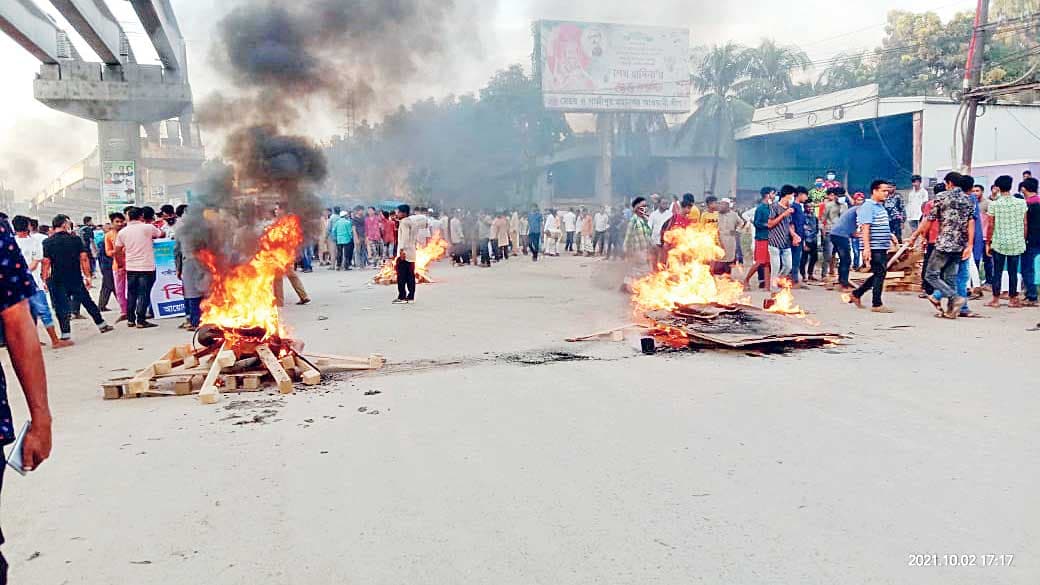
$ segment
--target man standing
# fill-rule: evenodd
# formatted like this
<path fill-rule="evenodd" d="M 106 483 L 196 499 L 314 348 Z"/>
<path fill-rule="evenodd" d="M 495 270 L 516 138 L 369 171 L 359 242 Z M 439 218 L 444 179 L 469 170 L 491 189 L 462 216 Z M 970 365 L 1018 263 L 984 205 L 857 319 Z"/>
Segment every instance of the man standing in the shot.
<path fill-rule="evenodd" d="M 771 187 L 763 187 L 760 192 L 760 201 L 754 212 L 753 223 L 755 229 L 754 238 L 754 263 L 745 275 L 744 285 L 747 289 L 751 277 L 761 270 L 764 272 L 764 279 L 760 287 L 771 291 L 772 287 L 771 280 L 771 265 L 769 245 L 771 205 L 776 191 Z"/>
<path fill-rule="evenodd" d="M 383 226 L 382 217 L 374 207 L 369 207 L 365 219 L 365 232 L 367 239 L 367 255 L 369 260 L 373 266 L 380 266 L 382 258 L 382 243 L 383 239 L 382 230 Z"/>
<path fill-rule="evenodd" d="M 105 239 L 108 233 L 115 229 L 110 223 L 106 223 L 101 230 L 96 230 L 94 234 L 94 247 L 97 251 L 97 257 L 99 269 L 102 277 L 102 284 L 98 296 L 97 303 L 101 312 L 107 312 L 111 310 L 107 305 L 115 291 L 113 267 L 113 259 L 107 252 L 105 245 Z"/>
<path fill-rule="evenodd" d="M 67 216 L 59 214 L 53 219 L 51 235 L 43 244 L 43 255 L 49 261 L 43 263 L 42 280 L 46 283 L 61 330 L 61 340 L 71 339 L 70 314 L 69 303 L 71 298 L 86 309 L 101 333 L 112 331 L 112 326 L 106 323 L 97 306 L 90 297 L 88 291 L 91 275 L 88 255 L 80 238 L 70 233 L 71 221 Z"/>
<path fill-rule="evenodd" d="M 561 234 L 559 217 L 554 209 L 549 209 L 544 221 L 545 244 L 544 255 L 549 256 L 559 256 L 559 251 L 558 247 Z"/>
<path fill-rule="evenodd" d="M 892 191 L 885 201 L 884 206 L 889 216 L 890 226 L 890 231 L 900 244 L 902 241 L 902 231 L 906 216 L 903 201 L 901 196 L 898 192 Z"/>
<path fill-rule="evenodd" d="M 36 289 L 34 293 L 28 297 L 29 307 L 34 323 L 38 319 L 42 321 L 50 339 L 53 348 L 58 349 L 72 345 L 72 340 L 60 340 L 55 329 L 53 317 L 48 303 L 46 289 L 41 276 L 42 266 L 50 261 L 44 257 L 42 242 L 29 234 L 29 218 L 20 215 L 14 217 L 12 221 L 16 242 L 32 276 Z"/>
<path fill-rule="evenodd" d="M 497 238 L 495 243 L 496 247 L 496 260 L 509 259 L 509 223 L 504 211 L 499 211 L 495 219 L 493 225 L 493 230 Z"/>
<path fill-rule="evenodd" d="M 854 288 L 849 281 L 849 277 L 852 265 L 852 237 L 857 228 L 857 215 L 859 206 L 857 205 L 845 210 L 838 219 L 833 222 L 830 226 L 829 238 L 832 249 L 838 258 L 837 275 L 837 281 L 839 289 L 844 292 L 851 292 Z M 829 283 L 826 288 L 831 289 Z"/>
<path fill-rule="evenodd" d="M 36 291 L 34 281 L 5 221 L 0 223 L 0 282 L 4 282 L 3 293 L 0 297 L 0 318 L 11 363 L 23 392 L 32 423 L 23 441 L 21 456 L 24 470 L 35 470 L 48 458 L 51 448 L 51 418 L 47 395 L 46 369 L 40 348 L 40 343 L 32 318 L 28 300 Z M 14 442 L 16 437 L 7 389 L 5 372 L 0 368 L 0 445 L 5 446 Z M 8 563 L 0 553 L 0 583 L 7 584 Z M 6 464 L 3 454 L 0 450 L 0 486 Z M 82 243 L 77 236 L 67 234 L 68 238 L 76 240 L 82 249 Z M 0 544 L 4 540 L 0 534 Z"/>
<path fill-rule="evenodd" d="M 364 208 L 359 205 L 354 208 L 351 218 L 353 227 L 354 257 L 353 256 L 354 265 L 360 270 L 368 267 L 368 260 L 367 233 L 366 229 Z"/>
<path fill-rule="evenodd" d="M 105 235 L 104 245 L 106 255 L 111 256 L 114 288 L 115 295 L 121 312 L 119 318 L 115 321 L 118 323 L 127 319 L 127 284 L 124 253 L 116 251 L 115 244 L 118 233 L 126 226 L 125 214 L 118 212 L 113 212 L 109 216 L 112 227 Z"/>
<path fill-rule="evenodd" d="M 665 262 L 666 258 L 662 240 L 663 228 L 674 215 L 667 198 L 662 197 L 657 198 L 657 207 L 649 215 L 647 222 L 651 230 L 650 239 L 652 245 L 651 250 L 655 259 L 652 266 Z"/>
<path fill-rule="evenodd" d="M 528 233 L 527 234 L 527 244 L 531 252 L 533 261 L 537 263 L 541 242 L 543 218 L 537 204 L 532 204 L 531 210 L 527 216 Z"/>
<path fill-rule="evenodd" d="M 835 257 L 837 252 L 833 248 L 833 242 L 830 238 L 831 231 L 843 214 L 848 210 L 849 206 L 846 202 L 846 190 L 841 187 L 827 189 L 826 198 L 821 213 L 821 230 L 823 238 L 823 266 L 821 270 L 821 280 L 837 275 L 837 270 Z M 852 226 L 854 231 L 855 226 L 853 221 Z"/>
<path fill-rule="evenodd" d="M 884 282 L 887 271 L 888 258 L 887 254 L 890 247 L 898 243 L 891 231 L 891 221 L 884 204 L 886 199 L 894 190 L 894 186 L 887 181 L 878 179 L 871 183 L 871 198 L 862 204 L 857 211 L 856 219 L 861 235 L 863 262 L 870 266 L 872 273 L 861 286 L 851 293 L 849 302 L 862 309 L 861 298 L 868 290 L 872 290 L 872 312 L 892 314 L 893 310 L 883 305 L 882 295 L 884 288 Z"/>
<path fill-rule="evenodd" d="M 596 212 L 593 219 L 594 226 L 593 247 L 596 254 L 604 255 L 606 251 L 608 230 L 609 230 L 609 206 Z"/>
<path fill-rule="evenodd" d="M 1013 181 L 1012 177 L 1004 175 L 997 178 L 994 184 L 1000 189 L 999 197 L 989 205 L 987 215 L 991 224 L 990 237 L 986 244 L 986 256 L 992 254 L 994 267 L 991 282 L 993 299 L 986 305 L 998 309 L 1001 305 L 1002 275 L 1006 266 L 1009 277 L 1009 304 L 1013 309 L 1022 306 L 1018 296 L 1018 277 L 1020 260 L 1026 249 L 1026 236 L 1028 228 L 1026 221 L 1028 206 L 1027 202 L 1013 197 L 1010 193 Z"/>
<path fill-rule="evenodd" d="M 323 211 L 320 223 L 320 234 L 318 240 L 318 259 L 320 265 L 329 265 L 332 261 L 333 257 L 332 248 L 330 245 L 329 230 L 332 219 L 332 210 L 327 208 Z"/>
<path fill-rule="evenodd" d="M 826 198 L 826 196 L 830 191 L 830 189 L 826 188 L 824 178 L 820 176 L 815 177 L 813 188 L 808 193 L 810 203 L 816 205 L 823 203 Z"/>
<path fill-rule="evenodd" d="M 97 267 L 96 263 L 97 257 L 97 251 L 94 245 L 94 233 L 95 227 L 91 216 L 84 216 L 82 226 L 77 230 L 77 234 L 82 240 L 90 262 L 92 276 L 96 273 Z"/>
<path fill-rule="evenodd" d="M 724 252 L 722 257 L 715 264 L 714 274 L 731 274 L 733 265 L 736 260 L 736 252 L 741 230 L 747 225 L 745 220 L 739 214 L 732 210 L 732 201 L 728 198 L 722 198 L 719 203 L 718 222 L 717 222 L 720 244 Z"/>
<path fill-rule="evenodd" d="M 563 227 L 566 234 L 565 245 L 565 250 L 563 251 L 569 252 L 573 251 L 576 228 L 577 216 L 573 207 L 562 214 Z"/>
<path fill-rule="evenodd" d="M 456 266 L 461 266 L 467 263 L 464 260 L 468 255 L 465 250 L 465 233 L 460 210 L 456 210 L 449 221 L 448 231 L 450 239 L 453 261 Z"/>
<path fill-rule="evenodd" d="M 801 270 L 805 236 L 805 204 L 808 200 L 808 189 L 802 185 L 795 188 L 795 198 L 792 206 L 794 213 L 791 218 L 793 231 L 797 235 L 798 243 L 791 243 L 791 264 L 790 277 L 793 288 L 808 288 L 801 280 Z"/>
<path fill-rule="evenodd" d="M 403 204 L 398 207 L 396 215 L 399 221 L 398 236 L 398 254 L 396 265 L 398 296 L 393 302 L 395 304 L 414 303 L 416 285 L 415 268 L 417 245 L 416 237 L 420 230 L 428 228 L 426 217 L 411 215 L 409 205 Z"/>
<path fill-rule="evenodd" d="M 1030 178 L 1022 181 L 1020 188 L 1025 194 L 1027 206 L 1026 225 L 1026 250 L 1022 258 L 1022 274 L 1026 299 L 1022 306 L 1033 307 L 1038 306 L 1038 288 L 1036 282 L 1035 260 L 1040 253 L 1040 196 L 1038 196 L 1038 183 L 1036 179 Z"/>
<path fill-rule="evenodd" d="M 814 273 L 818 259 L 819 247 L 819 218 L 812 208 L 810 203 L 807 201 L 802 204 L 804 220 L 802 238 L 803 236 L 802 257 L 800 266 L 796 266 L 801 276 L 806 280 L 810 282 L 816 281 Z"/>
<path fill-rule="evenodd" d="M 911 244 L 928 231 L 932 223 L 938 223 L 938 235 L 933 251 L 925 268 L 925 278 L 934 289 L 934 293 L 926 298 L 947 318 L 956 319 L 967 300 L 957 292 L 957 275 L 962 262 L 971 259 L 975 233 L 974 204 L 961 186 L 963 177 L 959 173 L 951 172 L 945 176 L 946 189 L 933 200 L 930 210 L 911 239 Z M 944 312 L 940 302 L 943 297 L 948 298 L 948 306 Z"/>
<path fill-rule="evenodd" d="M 355 234 L 353 223 L 347 211 L 341 211 L 339 218 L 330 223 L 333 236 L 335 240 L 337 248 L 337 257 L 336 270 L 351 271 L 353 262 L 355 242 L 354 238 Z"/>
<path fill-rule="evenodd" d="M 629 221 L 624 240 L 624 250 L 630 264 L 629 278 L 637 278 L 647 273 L 648 269 L 652 269 L 656 266 L 658 255 L 651 245 L 652 230 L 647 220 L 648 205 L 645 199 L 637 196 L 632 203 L 633 214 Z"/>
<path fill-rule="evenodd" d="M 769 230 L 768 247 L 771 271 L 777 281 L 790 274 L 792 266 L 792 246 L 801 246 L 801 240 L 795 231 L 793 224 L 793 217 L 796 212 L 792 205 L 795 189 L 792 185 L 784 185 L 781 189 L 778 201 L 770 207 L 770 215 L 767 224 Z"/>
<path fill-rule="evenodd" d="M 127 278 L 127 316 L 128 326 L 143 329 L 158 326 L 146 320 L 147 313 L 150 305 L 150 293 L 156 279 L 156 269 L 153 240 L 162 237 L 162 232 L 152 224 L 144 221 L 143 209 L 134 207 L 128 210 L 129 223 L 116 236 L 115 249 L 117 253 L 123 253 Z"/>
<path fill-rule="evenodd" d="M 916 231 L 920 224 L 923 214 L 923 206 L 929 199 L 929 194 L 927 190 L 922 187 L 922 177 L 919 175 L 912 175 L 911 180 L 912 187 L 907 195 L 906 208 L 906 214 L 911 230 Z"/>

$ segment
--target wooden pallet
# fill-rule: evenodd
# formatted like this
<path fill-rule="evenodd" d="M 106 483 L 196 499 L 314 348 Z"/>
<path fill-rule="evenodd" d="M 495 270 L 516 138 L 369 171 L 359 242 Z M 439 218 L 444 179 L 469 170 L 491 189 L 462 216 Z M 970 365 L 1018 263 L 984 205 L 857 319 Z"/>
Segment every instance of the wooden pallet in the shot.
<path fill-rule="evenodd" d="M 265 345 L 257 346 L 257 354 L 262 368 L 240 371 L 233 369 L 238 359 L 235 353 L 222 347 L 194 350 L 190 345 L 173 348 L 133 376 L 112 379 L 102 384 L 102 397 L 106 400 L 152 397 L 198 395 L 201 403 L 214 404 L 222 393 L 257 392 L 274 385 L 283 395 L 293 392 L 295 379 L 307 386 L 319 385 L 323 373 L 381 369 L 386 359 L 378 353 L 365 357 L 343 356 L 327 354 L 310 354 L 300 355 L 293 352 L 279 358 Z"/>

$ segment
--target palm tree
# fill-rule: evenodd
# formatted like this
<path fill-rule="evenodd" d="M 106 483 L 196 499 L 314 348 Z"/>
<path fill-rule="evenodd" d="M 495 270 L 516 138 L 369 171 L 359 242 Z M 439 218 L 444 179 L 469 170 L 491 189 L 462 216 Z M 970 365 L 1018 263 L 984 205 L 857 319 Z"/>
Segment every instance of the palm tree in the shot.
<path fill-rule="evenodd" d="M 758 46 L 747 50 L 748 80 L 743 89 L 745 100 L 757 107 L 761 107 L 786 101 L 794 94 L 797 85 L 792 77 L 792 73 L 805 71 L 812 64 L 805 52 L 798 48 L 781 46 L 771 39 L 763 39 Z"/>
<path fill-rule="evenodd" d="M 691 77 L 692 86 L 700 95 L 696 101 L 696 109 L 678 131 L 676 141 L 682 141 L 691 131 L 695 137 L 711 131 L 713 143 L 713 163 L 710 187 L 715 192 L 723 138 L 726 133 L 731 141 L 734 129 L 750 120 L 753 107 L 739 98 L 744 87 L 748 68 L 747 50 L 736 43 L 712 46 Z"/>
<path fill-rule="evenodd" d="M 863 53 L 841 53 L 833 58 L 818 78 L 816 86 L 823 92 L 829 92 L 852 88 L 872 82 L 876 72 L 872 64 L 865 61 Z"/>

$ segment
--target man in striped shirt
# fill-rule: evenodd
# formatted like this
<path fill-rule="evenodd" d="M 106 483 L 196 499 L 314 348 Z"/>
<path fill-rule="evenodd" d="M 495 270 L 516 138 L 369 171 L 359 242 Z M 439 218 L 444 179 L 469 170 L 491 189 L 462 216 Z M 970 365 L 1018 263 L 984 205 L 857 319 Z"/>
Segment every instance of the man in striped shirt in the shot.
<path fill-rule="evenodd" d="M 872 311 L 879 313 L 893 313 L 892 309 L 884 306 L 882 300 L 888 260 L 887 253 L 892 245 L 897 245 L 896 237 L 891 232 L 889 215 L 884 205 L 885 201 L 895 190 L 895 186 L 887 180 L 877 179 L 871 183 L 871 198 L 858 208 L 857 215 L 857 223 L 861 234 L 860 239 L 863 248 L 862 253 L 863 262 L 870 266 L 872 274 L 861 286 L 851 293 L 849 302 L 862 308 L 861 298 L 868 290 L 872 290 Z"/>

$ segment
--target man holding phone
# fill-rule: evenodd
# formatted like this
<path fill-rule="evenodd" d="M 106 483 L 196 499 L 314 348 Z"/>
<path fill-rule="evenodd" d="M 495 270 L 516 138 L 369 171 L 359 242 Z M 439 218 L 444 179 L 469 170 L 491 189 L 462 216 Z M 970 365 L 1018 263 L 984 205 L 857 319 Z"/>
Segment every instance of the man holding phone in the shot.
<path fill-rule="evenodd" d="M 48 404 L 45 366 L 35 325 L 31 316 L 28 299 L 36 293 L 35 282 L 17 245 L 10 225 L 4 220 L 0 226 L 0 316 L 12 365 L 23 390 L 32 423 L 22 442 L 22 468 L 27 471 L 35 470 L 49 456 L 51 448 L 51 417 Z M 0 367 L 0 445 L 6 446 L 16 440 L 15 429 L 8 399 L 5 372 Z M 0 552 L 0 585 L 6 585 L 8 564 Z M 6 462 L 0 463 L 0 490 Z M 0 545 L 5 540 L 0 530 Z"/>

